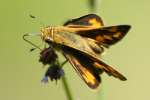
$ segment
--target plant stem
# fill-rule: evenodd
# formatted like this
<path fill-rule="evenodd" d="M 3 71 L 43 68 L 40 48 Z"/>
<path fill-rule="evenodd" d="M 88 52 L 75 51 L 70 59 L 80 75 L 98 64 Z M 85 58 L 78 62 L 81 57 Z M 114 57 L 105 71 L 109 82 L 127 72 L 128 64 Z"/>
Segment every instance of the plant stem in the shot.
<path fill-rule="evenodd" d="M 73 97 L 69 88 L 65 75 L 62 77 L 62 81 L 64 89 L 65 90 L 66 96 L 68 100 L 73 100 Z"/>

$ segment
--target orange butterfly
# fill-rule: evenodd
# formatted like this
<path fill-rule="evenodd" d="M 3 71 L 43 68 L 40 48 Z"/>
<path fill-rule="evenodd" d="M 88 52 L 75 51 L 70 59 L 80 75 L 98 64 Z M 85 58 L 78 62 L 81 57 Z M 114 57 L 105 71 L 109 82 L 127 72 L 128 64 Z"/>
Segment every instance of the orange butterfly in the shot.
<path fill-rule="evenodd" d="M 122 39 L 126 34 L 129 30 L 131 26 L 129 25 L 123 25 L 111 26 L 105 27 L 100 17 L 94 14 L 89 14 L 79 18 L 73 19 L 70 20 L 65 23 L 64 26 L 52 27 L 45 27 L 41 29 L 41 36 L 44 41 L 45 41 L 55 49 L 60 51 L 70 63 L 74 68 L 79 75 L 90 88 L 94 89 L 98 87 L 101 82 L 101 78 L 100 75 L 102 72 L 106 72 L 109 76 L 113 76 L 123 81 L 127 80 L 126 79 L 123 75 L 102 61 L 100 60 L 99 55 L 103 52 L 105 47 L 109 48 L 108 47 L 116 43 Z"/>

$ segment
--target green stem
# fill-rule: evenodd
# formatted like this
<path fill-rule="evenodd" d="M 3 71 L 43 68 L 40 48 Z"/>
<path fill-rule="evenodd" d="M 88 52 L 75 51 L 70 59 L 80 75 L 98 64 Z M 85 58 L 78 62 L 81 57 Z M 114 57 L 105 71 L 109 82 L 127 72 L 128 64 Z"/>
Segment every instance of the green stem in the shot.
<path fill-rule="evenodd" d="M 68 100 L 73 100 L 73 97 L 69 88 L 67 81 L 65 77 L 65 74 L 62 78 L 62 81 L 65 92 Z"/>

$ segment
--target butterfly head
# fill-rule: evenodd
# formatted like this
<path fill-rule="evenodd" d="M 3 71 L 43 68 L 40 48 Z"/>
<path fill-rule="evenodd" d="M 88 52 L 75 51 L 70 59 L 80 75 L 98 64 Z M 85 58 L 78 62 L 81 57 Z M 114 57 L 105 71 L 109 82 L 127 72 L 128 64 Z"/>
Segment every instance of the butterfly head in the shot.
<path fill-rule="evenodd" d="M 53 36 L 55 28 L 53 27 L 48 27 L 50 26 L 46 27 L 42 27 L 40 31 L 41 31 L 41 37 L 44 41 L 48 40 L 53 41 Z"/>

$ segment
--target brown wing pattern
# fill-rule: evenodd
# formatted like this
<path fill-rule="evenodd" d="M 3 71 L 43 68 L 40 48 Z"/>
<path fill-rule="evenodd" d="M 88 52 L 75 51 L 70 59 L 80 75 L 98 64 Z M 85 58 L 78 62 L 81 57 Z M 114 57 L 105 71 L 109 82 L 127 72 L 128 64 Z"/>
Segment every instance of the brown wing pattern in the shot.
<path fill-rule="evenodd" d="M 99 43 L 100 44 L 104 44 L 102 45 L 107 47 L 116 43 L 122 39 L 126 34 L 129 30 L 131 26 L 129 25 L 119 25 L 107 27 L 103 27 L 104 25 L 102 20 L 98 15 L 94 14 L 90 14 L 83 16 L 79 18 L 68 20 L 70 21 L 65 22 L 64 26 L 67 27 L 74 28 L 87 28 L 84 30 L 85 29 L 79 30 L 78 29 L 76 33 L 82 36 L 94 39 L 98 41 Z M 86 30 L 88 27 L 89 29 L 89 27 L 94 29 L 92 29 Z"/>
<path fill-rule="evenodd" d="M 95 14 L 90 14 L 83 16 L 79 18 L 69 20 L 63 24 L 65 25 L 63 26 L 70 27 L 74 27 L 77 28 L 75 27 L 88 26 L 98 28 L 102 27 L 104 25 L 102 19 L 98 16 Z"/>
<path fill-rule="evenodd" d="M 129 30 L 131 26 L 129 25 L 118 25 L 116 26 L 104 27 L 97 29 L 90 30 L 86 30 L 82 31 L 82 30 L 78 32 L 77 33 L 82 36 L 85 37 L 91 38 L 95 40 L 100 44 L 104 44 L 105 47 L 105 45 L 109 46 L 114 44 L 121 40 L 126 34 Z"/>
<path fill-rule="evenodd" d="M 100 74 L 103 70 L 104 71 L 110 76 L 113 76 L 123 81 L 127 80 L 125 76 L 124 76 L 113 68 L 100 60 L 94 57 L 90 56 L 90 55 L 85 53 L 84 55 L 84 53 L 79 51 L 72 48 L 70 48 L 66 47 L 68 48 L 68 52 L 66 53 L 69 53 L 70 52 L 73 56 L 74 57 L 76 58 L 78 62 L 83 64 L 84 66 L 82 67 L 87 68 L 90 70 L 94 70 L 92 71 Z M 96 72 L 97 71 L 99 72 Z"/>
<path fill-rule="evenodd" d="M 78 51 L 75 50 L 70 48 L 65 48 L 63 49 L 64 55 L 68 60 L 77 72 L 79 75 L 90 88 L 94 89 L 98 87 L 101 82 L 101 78 L 100 78 L 99 74 L 102 73 L 102 70 L 98 70 L 98 69 L 94 67 L 92 63 L 93 63 L 92 60 L 87 57 Z"/>
<path fill-rule="evenodd" d="M 108 75 L 113 76 L 123 81 L 127 80 L 125 76 L 124 76 L 120 73 L 114 69 L 110 66 L 99 60 L 100 61 L 95 62 L 94 64 L 96 68 L 99 68 L 104 70 Z"/>

